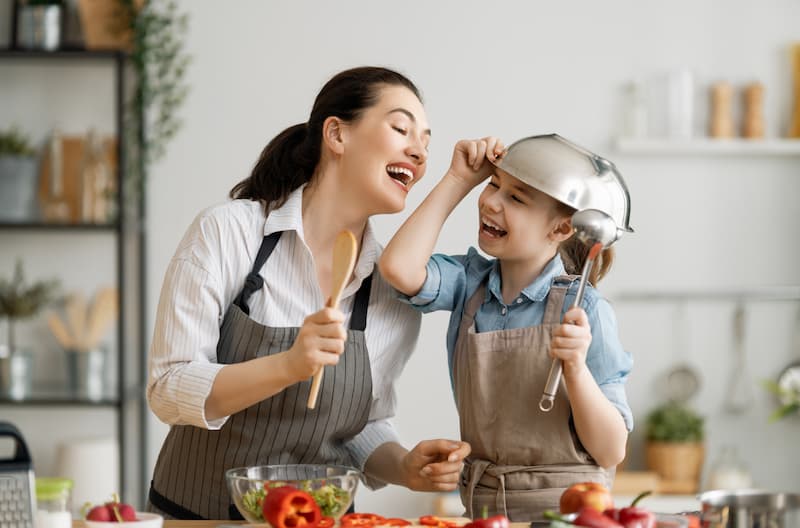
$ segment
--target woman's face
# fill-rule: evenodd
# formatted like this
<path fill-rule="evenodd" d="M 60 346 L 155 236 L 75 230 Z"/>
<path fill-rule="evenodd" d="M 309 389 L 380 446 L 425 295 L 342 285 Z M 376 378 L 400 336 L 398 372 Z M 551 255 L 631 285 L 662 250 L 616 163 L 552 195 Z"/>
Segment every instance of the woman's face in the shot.
<path fill-rule="evenodd" d="M 499 259 L 513 261 L 540 259 L 548 252 L 555 254 L 558 242 L 549 235 L 568 218 L 556 213 L 557 201 L 499 169 L 494 172 L 479 198 L 479 246 L 484 252 Z"/>
<path fill-rule="evenodd" d="M 344 124 L 344 150 L 340 160 L 343 182 L 359 193 L 370 214 L 392 213 L 401 211 L 405 206 L 406 197 L 411 188 L 425 173 L 430 130 L 424 107 L 416 96 L 404 86 L 387 85 L 381 88 L 377 103 L 364 111 L 360 118 L 354 122 Z"/>

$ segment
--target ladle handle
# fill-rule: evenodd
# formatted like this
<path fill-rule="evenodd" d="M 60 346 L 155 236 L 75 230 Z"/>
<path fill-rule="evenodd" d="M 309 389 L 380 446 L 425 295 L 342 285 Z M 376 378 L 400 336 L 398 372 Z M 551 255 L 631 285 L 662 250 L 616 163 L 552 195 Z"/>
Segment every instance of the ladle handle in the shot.
<path fill-rule="evenodd" d="M 554 407 L 554 400 L 561 380 L 562 372 L 562 364 L 561 360 L 554 358 L 552 362 L 539 404 L 539 409 L 544 412 L 548 412 Z M 585 287 L 595 259 L 597 255 L 602 248 L 602 244 L 598 241 L 591 248 L 584 264 L 580 278 L 577 292 L 571 308 L 577 307 L 581 305 L 585 290 Z"/>

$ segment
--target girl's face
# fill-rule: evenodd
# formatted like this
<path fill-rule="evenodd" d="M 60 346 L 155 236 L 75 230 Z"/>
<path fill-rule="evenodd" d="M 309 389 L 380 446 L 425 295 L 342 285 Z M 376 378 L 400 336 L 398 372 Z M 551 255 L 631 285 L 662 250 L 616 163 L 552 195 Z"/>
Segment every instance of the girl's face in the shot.
<path fill-rule="evenodd" d="M 555 255 L 559 241 L 566 237 L 558 235 L 570 232 L 569 217 L 557 213 L 557 201 L 497 168 L 479 197 L 479 247 L 486 253 L 499 259 L 508 261 L 539 260 L 545 255 L 548 259 Z"/>
<path fill-rule="evenodd" d="M 427 117 L 423 105 L 411 91 L 402 86 L 387 85 L 381 88 L 377 103 L 364 111 L 359 119 L 351 123 L 342 123 L 343 151 L 340 160 L 343 182 L 359 193 L 370 214 L 392 213 L 401 211 L 405 206 L 406 196 L 415 183 L 421 179 L 425 173 L 430 133 Z"/>

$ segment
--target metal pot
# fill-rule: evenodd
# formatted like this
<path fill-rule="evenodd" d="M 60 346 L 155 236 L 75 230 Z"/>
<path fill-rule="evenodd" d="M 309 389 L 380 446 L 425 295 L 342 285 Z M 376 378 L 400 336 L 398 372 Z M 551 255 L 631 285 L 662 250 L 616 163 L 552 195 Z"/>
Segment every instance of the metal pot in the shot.
<path fill-rule="evenodd" d="M 715 528 L 792 528 L 800 526 L 800 494 L 786 493 L 776 493 L 759 490 L 713 490 L 701 494 L 699 498 L 702 504 L 702 518 L 704 527 Z"/>

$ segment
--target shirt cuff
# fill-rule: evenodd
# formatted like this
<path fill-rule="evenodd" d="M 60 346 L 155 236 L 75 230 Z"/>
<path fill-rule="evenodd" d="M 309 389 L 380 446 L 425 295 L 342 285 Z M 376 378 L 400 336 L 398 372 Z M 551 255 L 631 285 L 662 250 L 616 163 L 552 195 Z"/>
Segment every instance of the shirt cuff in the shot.
<path fill-rule="evenodd" d="M 415 306 L 423 306 L 429 304 L 435 300 L 438 296 L 441 283 L 441 276 L 439 268 L 434 259 L 430 259 L 426 265 L 426 278 L 420 290 L 414 297 L 405 297 L 409 303 Z"/>
<path fill-rule="evenodd" d="M 609 401 L 618 409 L 624 420 L 626 428 L 630 433 L 633 429 L 633 420 L 632 413 L 628 404 L 624 386 L 624 383 L 609 383 L 600 385 L 600 389 Z"/>
<path fill-rule="evenodd" d="M 205 404 L 210 392 L 217 374 L 225 365 L 216 363 L 194 362 L 189 364 L 182 370 L 177 388 L 177 397 L 179 417 L 178 423 L 188 424 L 211 430 L 219 430 L 225 423 L 229 417 L 224 417 L 211 421 L 207 420 L 205 414 Z"/>
<path fill-rule="evenodd" d="M 400 443 L 399 438 L 391 422 L 385 419 L 368 422 L 364 429 L 353 438 L 346 442 L 345 446 L 357 468 L 362 472 L 362 479 L 365 485 L 369 488 L 375 490 L 386 486 L 385 482 L 369 477 L 364 471 L 365 464 L 373 452 L 380 446 L 388 442 L 393 442 Z"/>

